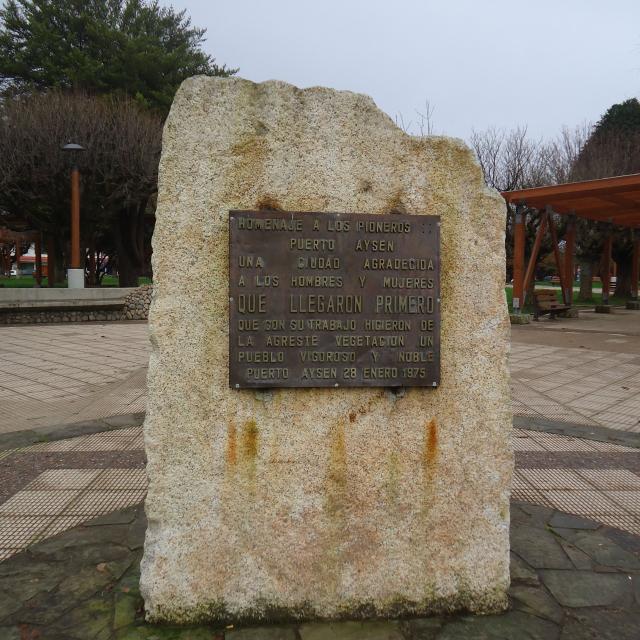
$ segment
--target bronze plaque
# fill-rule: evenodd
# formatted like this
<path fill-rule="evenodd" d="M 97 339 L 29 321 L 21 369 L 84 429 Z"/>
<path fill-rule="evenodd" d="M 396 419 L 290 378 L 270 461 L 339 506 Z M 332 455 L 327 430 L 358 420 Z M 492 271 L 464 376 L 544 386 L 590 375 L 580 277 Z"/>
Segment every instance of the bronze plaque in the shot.
<path fill-rule="evenodd" d="M 267 211 L 230 211 L 230 313 L 229 377 L 231 388 L 312 387 L 436 387 L 439 383 L 440 351 L 440 216 L 389 214 L 385 215 Z"/>

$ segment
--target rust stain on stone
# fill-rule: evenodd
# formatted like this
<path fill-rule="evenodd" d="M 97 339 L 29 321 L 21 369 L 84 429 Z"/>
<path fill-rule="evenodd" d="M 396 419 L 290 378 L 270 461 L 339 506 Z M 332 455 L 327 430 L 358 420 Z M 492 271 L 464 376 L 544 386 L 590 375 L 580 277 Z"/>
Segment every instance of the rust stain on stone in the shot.
<path fill-rule="evenodd" d="M 345 495 L 347 480 L 347 461 L 344 428 L 343 424 L 339 423 L 333 428 L 330 453 L 329 465 L 327 477 L 327 506 L 329 513 L 336 515 L 343 511 L 345 504 Z"/>
<path fill-rule="evenodd" d="M 429 422 L 425 424 L 425 440 L 423 456 L 423 461 L 425 465 L 432 469 L 436 461 L 438 452 L 438 438 L 437 425 L 434 417 Z"/>
<path fill-rule="evenodd" d="M 258 429 L 255 420 L 251 420 L 246 422 L 243 429 L 242 438 L 242 452 L 244 460 L 256 460 L 258 449 Z"/>
<path fill-rule="evenodd" d="M 422 465 L 423 467 L 423 495 L 422 516 L 426 519 L 429 519 L 431 510 L 436 500 L 436 479 L 438 448 L 438 433 L 436 420 L 433 418 L 424 424 L 424 439 Z"/>
<path fill-rule="evenodd" d="M 274 211 L 281 211 L 283 210 L 278 201 L 270 196 L 264 196 L 259 198 L 255 205 L 257 210 Z"/>
<path fill-rule="evenodd" d="M 378 391 L 375 396 L 371 397 L 363 404 L 358 407 L 357 412 L 362 415 L 365 415 L 371 411 L 373 406 L 381 399 L 383 399 L 385 395 L 385 389 L 381 387 Z"/>
<path fill-rule="evenodd" d="M 234 160 L 234 167 L 227 172 L 224 186 L 221 193 L 221 201 L 230 202 L 245 202 L 252 185 L 259 184 L 264 174 L 264 166 L 268 151 L 268 145 L 264 136 L 256 135 L 248 135 L 231 147 L 230 152 Z"/>
<path fill-rule="evenodd" d="M 266 153 L 266 145 L 265 141 L 260 139 L 255 136 L 247 136 L 232 147 L 231 151 L 233 155 L 242 157 L 250 160 L 256 158 L 263 158 Z"/>
<path fill-rule="evenodd" d="M 402 200 L 402 191 L 398 190 L 390 199 L 387 205 L 387 212 L 390 213 L 402 214 L 406 214 L 407 212 L 406 208 Z"/>
<path fill-rule="evenodd" d="M 349 413 L 349 419 L 350 423 L 351 423 L 355 422 L 357 415 L 355 412 L 356 411 L 353 411 Z"/>
<path fill-rule="evenodd" d="M 227 431 L 227 437 L 226 460 L 229 465 L 235 465 L 237 462 L 237 443 L 236 428 L 235 423 L 231 422 L 228 426 Z"/>
<path fill-rule="evenodd" d="M 365 193 L 371 192 L 373 187 L 371 181 L 367 180 L 362 180 L 360 183 L 360 192 Z"/>
<path fill-rule="evenodd" d="M 331 451 L 331 461 L 330 476 L 336 485 L 344 486 L 346 483 L 346 450 L 344 432 L 344 427 L 340 423 L 334 431 L 334 434 Z"/>

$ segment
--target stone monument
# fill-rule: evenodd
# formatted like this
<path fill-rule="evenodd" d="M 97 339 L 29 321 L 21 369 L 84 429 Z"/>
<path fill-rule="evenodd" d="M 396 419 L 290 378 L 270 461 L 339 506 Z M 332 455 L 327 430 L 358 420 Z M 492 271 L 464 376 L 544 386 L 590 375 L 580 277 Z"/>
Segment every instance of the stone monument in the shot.
<path fill-rule="evenodd" d="M 509 496 L 512 467 L 510 398 L 507 365 L 509 323 L 504 294 L 504 202 L 485 186 L 473 154 L 462 142 L 444 137 L 415 138 L 402 132 L 367 96 L 318 88 L 301 90 L 282 82 L 196 77 L 182 83 L 164 129 L 153 259 L 155 288 L 149 323 L 152 343 L 145 437 L 150 485 L 146 505 L 148 523 L 140 584 L 149 621 L 257 622 L 266 620 L 383 617 L 467 610 L 486 614 L 506 608 L 509 576 Z"/>

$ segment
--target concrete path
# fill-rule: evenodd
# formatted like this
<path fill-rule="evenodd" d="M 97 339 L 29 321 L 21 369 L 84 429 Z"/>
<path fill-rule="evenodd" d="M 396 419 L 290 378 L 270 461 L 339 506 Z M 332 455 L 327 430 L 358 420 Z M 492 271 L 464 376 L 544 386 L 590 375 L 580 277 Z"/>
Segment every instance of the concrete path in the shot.
<path fill-rule="evenodd" d="M 46 426 L 70 423 L 144 411 L 146 400 L 146 368 L 150 349 L 146 323 L 128 323 L 41 325 L 0 327 L 0 355 L 3 365 L 0 375 L 0 434 Z M 513 411 L 518 416 L 640 432 L 640 312 L 620 310 L 610 316 L 583 311 L 579 320 L 545 320 L 529 325 L 513 326 L 511 359 Z"/>
<path fill-rule="evenodd" d="M 572 517 L 552 509 L 512 503 L 510 609 L 501 615 L 475 616 L 462 614 L 421 618 L 393 620 L 285 624 L 255 619 L 242 625 L 222 624 L 187 628 L 145 624 L 139 585 L 139 566 L 146 522 L 141 507 L 118 511 L 33 546 L 26 551 L 0 564 L 2 597 L 0 601 L 0 639 L 81 640 L 441 640 L 567 640 L 572 639 L 637 640 L 640 623 L 640 539 L 582 518 Z"/>
<path fill-rule="evenodd" d="M 149 354 L 146 322 L 124 323 L 89 323 L 77 324 L 0 326 L 0 407 L 0 434 L 43 426 L 69 423 L 121 414 L 144 412 L 146 401 L 146 370 Z"/>
<path fill-rule="evenodd" d="M 0 560 L 11 557 L 35 542 L 98 516 L 143 501 L 146 491 L 145 459 L 141 427 L 137 426 L 0 451 Z M 622 446 L 605 439 L 582 438 L 514 428 L 513 436 L 516 464 L 512 494 L 514 499 L 580 515 L 640 536 L 640 441 L 634 446 Z"/>
<path fill-rule="evenodd" d="M 2 327 L 0 347 L 5 365 L 0 381 L 0 496 L 0 638 L 227 638 L 231 639 L 400 638 L 636 638 L 640 617 L 640 432 L 640 314 L 624 312 L 611 316 L 583 315 L 580 321 L 545 321 L 514 329 L 511 362 L 514 410 L 519 426 L 513 433 L 516 460 L 512 498 L 527 504 L 515 505 L 512 514 L 512 608 L 502 616 L 415 619 L 411 621 L 360 622 L 236 629 L 210 627 L 184 630 L 154 627 L 143 624 L 137 583 L 144 519 L 138 506 L 146 493 L 145 461 L 140 424 L 145 398 L 145 380 L 148 351 L 145 323 Z"/>
<path fill-rule="evenodd" d="M 579 319 L 540 320 L 529 325 L 513 325 L 512 330 L 512 352 L 510 362 L 512 378 L 513 415 L 585 425 L 599 426 L 631 432 L 640 432 L 640 312 L 617 309 L 615 313 L 610 315 L 581 311 Z"/>

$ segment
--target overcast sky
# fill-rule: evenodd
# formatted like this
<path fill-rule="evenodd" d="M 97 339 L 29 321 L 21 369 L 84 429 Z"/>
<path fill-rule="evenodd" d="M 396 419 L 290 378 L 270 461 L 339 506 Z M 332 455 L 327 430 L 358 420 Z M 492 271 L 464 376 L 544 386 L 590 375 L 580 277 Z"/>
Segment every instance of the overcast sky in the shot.
<path fill-rule="evenodd" d="M 208 28 L 205 49 L 221 63 L 240 68 L 239 76 L 255 81 L 278 79 L 303 87 L 321 85 L 369 94 L 391 118 L 402 114 L 405 122 L 416 121 L 416 110 L 423 110 L 426 99 L 433 105 L 434 132 L 468 138 L 471 131 L 493 125 L 506 128 L 526 123 L 532 136 L 554 136 L 562 126 L 596 120 L 611 104 L 640 95 L 640 0 L 177 0 L 166 3 L 189 11 L 195 25 Z"/>

